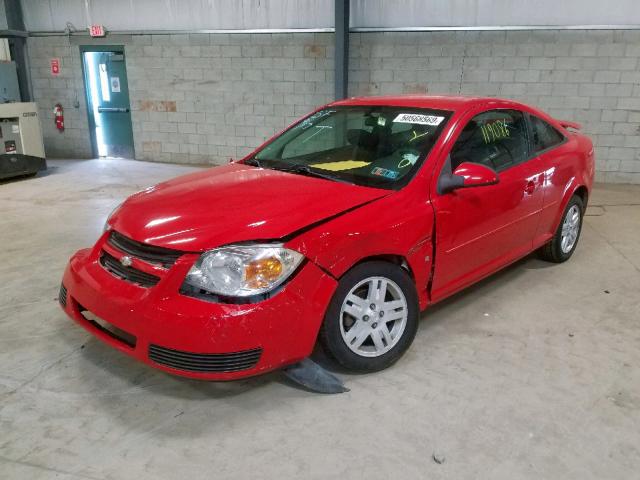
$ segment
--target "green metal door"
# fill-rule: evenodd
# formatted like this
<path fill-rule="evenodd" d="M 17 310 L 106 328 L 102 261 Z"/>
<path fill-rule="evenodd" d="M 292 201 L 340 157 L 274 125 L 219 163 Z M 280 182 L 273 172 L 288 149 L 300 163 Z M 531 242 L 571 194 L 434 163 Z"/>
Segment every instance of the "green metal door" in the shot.
<path fill-rule="evenodd" d="M 133 139 L 128 86 L 124 53 L 123 48 L 110 46 L 93 47 L 81 47 L 83 60 L 89 119 L 95 156 L 134 158 Z"/>

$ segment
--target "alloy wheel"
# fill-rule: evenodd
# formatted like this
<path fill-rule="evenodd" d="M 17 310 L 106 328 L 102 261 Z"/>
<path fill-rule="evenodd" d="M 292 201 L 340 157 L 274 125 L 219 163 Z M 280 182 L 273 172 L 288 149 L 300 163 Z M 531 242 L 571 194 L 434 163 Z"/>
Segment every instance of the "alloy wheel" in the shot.
<path fill-rule="evenodd" d="M 365 357 L 377 357 L 383 355 L 394 347 L 401 338 L 407 324 L 408 312 L 407 301 L 403 292 L 395 282 L 388 278 L 377 276 L 366 278 L 355 285 L 346 296 L 342 304 L 340 315 L 340 327 L 342 338 L 349 349 L 358 355 Z"/>
<path fill-rule="evenodd" d="M 562 227 L 561 236 L 561 244 L 560 244 L 562 252 L 566 254 L 570 252 L 576 243 L 580 229 L 581 216 L 580 209 L 577 205 L 572 205 L 565 216 Z"/>

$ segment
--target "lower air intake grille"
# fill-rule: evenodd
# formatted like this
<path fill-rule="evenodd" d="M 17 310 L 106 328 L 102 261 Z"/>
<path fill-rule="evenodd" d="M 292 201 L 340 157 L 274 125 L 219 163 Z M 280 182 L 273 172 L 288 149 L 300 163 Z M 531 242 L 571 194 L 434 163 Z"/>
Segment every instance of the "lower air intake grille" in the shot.
<path fill-rule="evenodd" d="M 65 308 L 66 308 L 67 304 L 67 290 L 63 283 L 60 286 L 58 299 L 61 306 Z"/>
<path fill-rule="evenodd" d="M 114 257 L 104 251 L 103 251 L 100 258 L 100 263 L 104 268 L 115 276 L 122 279 L 139 285 L 145 287 L 150 287 L 156 285 L 160 279 L 155 276 L 131 267 L 125 267 Z"/>
<path fill-rule="evenodd" d="M 204 373 L 211 372 L 232 372 L 250 369 L 256 365 L 260 357 L 262 352 L 261 348 L 232 353 L 214 354 L 199 354 L 174 350 L 151 344 L 149 347 L 149 357 L 155 362 L 179 370 Z"/>

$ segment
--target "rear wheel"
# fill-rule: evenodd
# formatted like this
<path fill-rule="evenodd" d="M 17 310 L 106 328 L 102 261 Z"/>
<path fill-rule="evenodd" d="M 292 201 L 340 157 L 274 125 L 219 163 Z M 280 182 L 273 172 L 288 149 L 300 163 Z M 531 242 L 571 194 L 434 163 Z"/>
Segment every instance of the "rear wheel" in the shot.
<path fill-rule="evenodd" d="M 327 311 L 320 334 L 320 341 L 326 352 L 347 369 L 362 371 L 374 371 L 383 369 L 391 365 L 408 349 L 416 334 L 418 322 L 418 307 L 417 296 L 412 279 L 402 268 L 387 262 L 374 261 L 357 265 L 341 279 Z"/>
<path fill-rule="evenodd" d="M 581 231 L 584 208 L 583 200 L 577 195 L 571 198 L 566 208 L 559 226 L 554 236 L 551 241 L 541 248 L 540 252 L 543 259 L 557 263 L 562 263 L 570 258 L 576 248 Z"/>

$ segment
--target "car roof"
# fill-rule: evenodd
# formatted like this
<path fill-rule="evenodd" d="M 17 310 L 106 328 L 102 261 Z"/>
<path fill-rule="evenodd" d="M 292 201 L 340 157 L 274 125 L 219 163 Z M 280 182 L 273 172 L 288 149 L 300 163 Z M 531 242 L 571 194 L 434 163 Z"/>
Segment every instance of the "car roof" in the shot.
<path fill-rule="evenodd" d="M 332 106 L 359 106 L 366 105 L 410 107 L 454 111 L 465 110 L 473 106 L 485 104 L 491 104 L 503 106 L 511 105 L 510 106 L 518 107 L 521 105 L 516 102 L 493 97 L 487 97 L 443 95 L 396 95 L 392 96 L 379 96 L 353 97 L 331 103 Z"/>
<path fill-rule="evenodd" d="M 386 106 L 428 109 L 450 111 L 455 113 L 462 112 L 474 107 L 483 107 L 487 109 L 515 109 L 538 116 L 566 134 L 568 133 L 567 127 L 577 130 L 581 128 L 579 123 L 557 120 L 542 110 L 517 101 L 495 97 L 455 95 L 428 95 L 407 94 L 403 95 L 371 96 L 353 97 L 329 103 L 330 106 Z"/>

